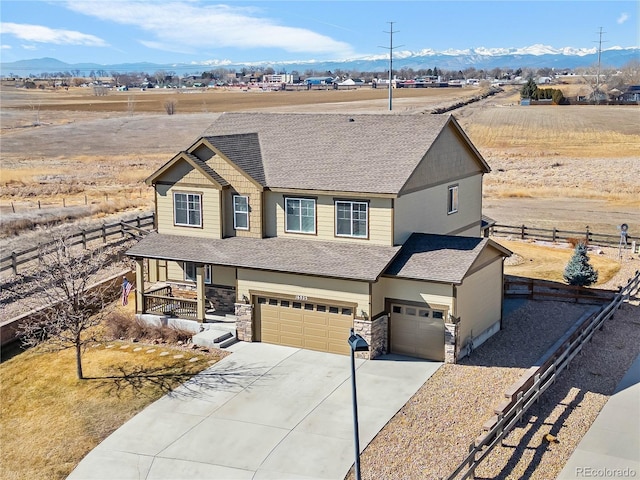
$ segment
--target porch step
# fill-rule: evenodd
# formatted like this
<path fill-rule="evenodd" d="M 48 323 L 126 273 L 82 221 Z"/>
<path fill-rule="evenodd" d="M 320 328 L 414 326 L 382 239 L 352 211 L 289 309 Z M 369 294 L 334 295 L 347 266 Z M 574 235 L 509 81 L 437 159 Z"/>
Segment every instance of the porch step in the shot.
<path fill-rule="evenodd" d="M 237 340 L 235 336 L 235 324 L 224 324 L 205 324 L 208 328 L 192 336 L 192 342 L 196 345 L 213 348 L 224 348 L 229 345 L 222 346 L 231 340 Z"/>
<path fill-rule="evenodd" d="M 223 334 L 213 340 L 214 343 L 220 343 L 223 341 L 233 337 L 233 334 L 230 332 L 226 332 L 228 333 Z"/>
<path fill-rule="evenodd" d="M 232 336 L 232 337 L 228 339 L 221 343 L 220 344 L 220 348 L 224 349 L 240 341 L 234 336 Z"/>

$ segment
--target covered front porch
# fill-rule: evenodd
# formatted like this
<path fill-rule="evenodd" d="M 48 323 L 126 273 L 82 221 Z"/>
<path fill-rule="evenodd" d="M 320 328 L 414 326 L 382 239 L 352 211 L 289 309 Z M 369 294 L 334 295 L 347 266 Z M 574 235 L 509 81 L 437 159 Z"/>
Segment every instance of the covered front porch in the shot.
<path fill-rule="evenodd" d="M 192 320 L 202 323 L 216 321 L 234 321 L 235 288 L 222 286 L 209 285 L 205 283 L 205 265 L 201 263 L 195 263 L 195 280 L 194 284 L 168 280 L 165 275 L 159 275 L 156 261 L 152 259 L 136 258 L 136 313 L 156 315 Z"/>

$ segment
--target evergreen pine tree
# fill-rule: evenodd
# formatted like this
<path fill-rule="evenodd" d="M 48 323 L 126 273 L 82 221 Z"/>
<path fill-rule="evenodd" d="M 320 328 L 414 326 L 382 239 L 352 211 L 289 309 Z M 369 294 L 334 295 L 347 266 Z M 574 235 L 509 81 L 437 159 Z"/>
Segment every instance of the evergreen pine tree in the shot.
<path fill-rule="evenodd" d="M 564 272 L 564 278 L 567 283 L 571 285 L 582 286 L 589 286 L 596 282 L 598 278 L 598 273 L 589 262 L 589 258 L 587 254 L 587 248 L 585 244 L 579 243 L 575 248 L 574 254 L 566 266 Z"/>

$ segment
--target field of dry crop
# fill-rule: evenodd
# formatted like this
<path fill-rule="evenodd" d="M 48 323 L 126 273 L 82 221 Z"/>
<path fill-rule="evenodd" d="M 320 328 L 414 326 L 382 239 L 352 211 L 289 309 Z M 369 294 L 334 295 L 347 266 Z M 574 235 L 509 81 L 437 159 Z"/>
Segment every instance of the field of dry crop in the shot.
<path fill-rule="evenodd" d="M 183 148 L 188 147 L 222 111 L 388 113 L 388 90 L 366 88 L 344 91 L 296 91 L 292 92 L 169 90 L 110 92 L 105 96 L 94 96 L 89 89 L 30 91 L 4 86 L 0 89 L 2 160 L 0 205 L 2 228 L 34 209 L 57 211 L 70 205 L 85 206 L 89 215 L 105 215 L 121 209 L 149 209 L 153 198 L 142 180 Z M 616 234 L 616 224 L 628 223 L 631 236 L 640 231 L 640 113 L 637 106 L 549 106 L 519 107 L 516 87 L 489 98 L 452 111 L 493 170 L 485 178 L 484 212 L 500 223 L 578 229 L 588 225 L 595 231 Z M 435 109 L 465 101 L 481 93 L 477 88 L 455 89 L 400 89 L 393 91 L 393 114 L 427 114 Z M 163 111 L 165 102 L 174 100 L 177 114 L 169 116 Z"/>

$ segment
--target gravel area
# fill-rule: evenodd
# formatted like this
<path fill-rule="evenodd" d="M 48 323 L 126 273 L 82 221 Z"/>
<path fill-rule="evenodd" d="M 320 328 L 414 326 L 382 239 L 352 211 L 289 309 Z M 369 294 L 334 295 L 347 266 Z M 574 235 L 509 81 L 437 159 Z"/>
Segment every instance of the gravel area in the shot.
<path fill-rule="evenodd" d="M 482 426 L 493 414 L 493 410 L 504 398 L 504 391 L 564 333 L 589 307 L 570 303 L 541 301 L 519 301 L 505 316 L 503 329 L 458 364 L 441 367 L 382 430 L 363 452 L 361 459 L 362 477 L 366 479 L 442 479 L 451 474 L 468 453 L 469 446 L 483 432 Z M 556 477 L 631 364 L 640 353 L 640 306 L 637 297 L 624 305 L 573 361 L 570 368 L 562 373 L 559 379 L 526 414 L 521 425 L 510 433 L 501 446 L 495 448 L 476 471 L 476 479 L 552 479 Z M 638 258 L 627 251 L 620 272 L 602 288 L 615 288 L 633 276 L 639 265 Z M 617 258 L 618 250 L 604 248 L 600 254 Z M 546 433 L 554 435 L 559 443 L 548 443 L 543 440 Z M 353 478 L 353 471 L 346 477 Z"/>

